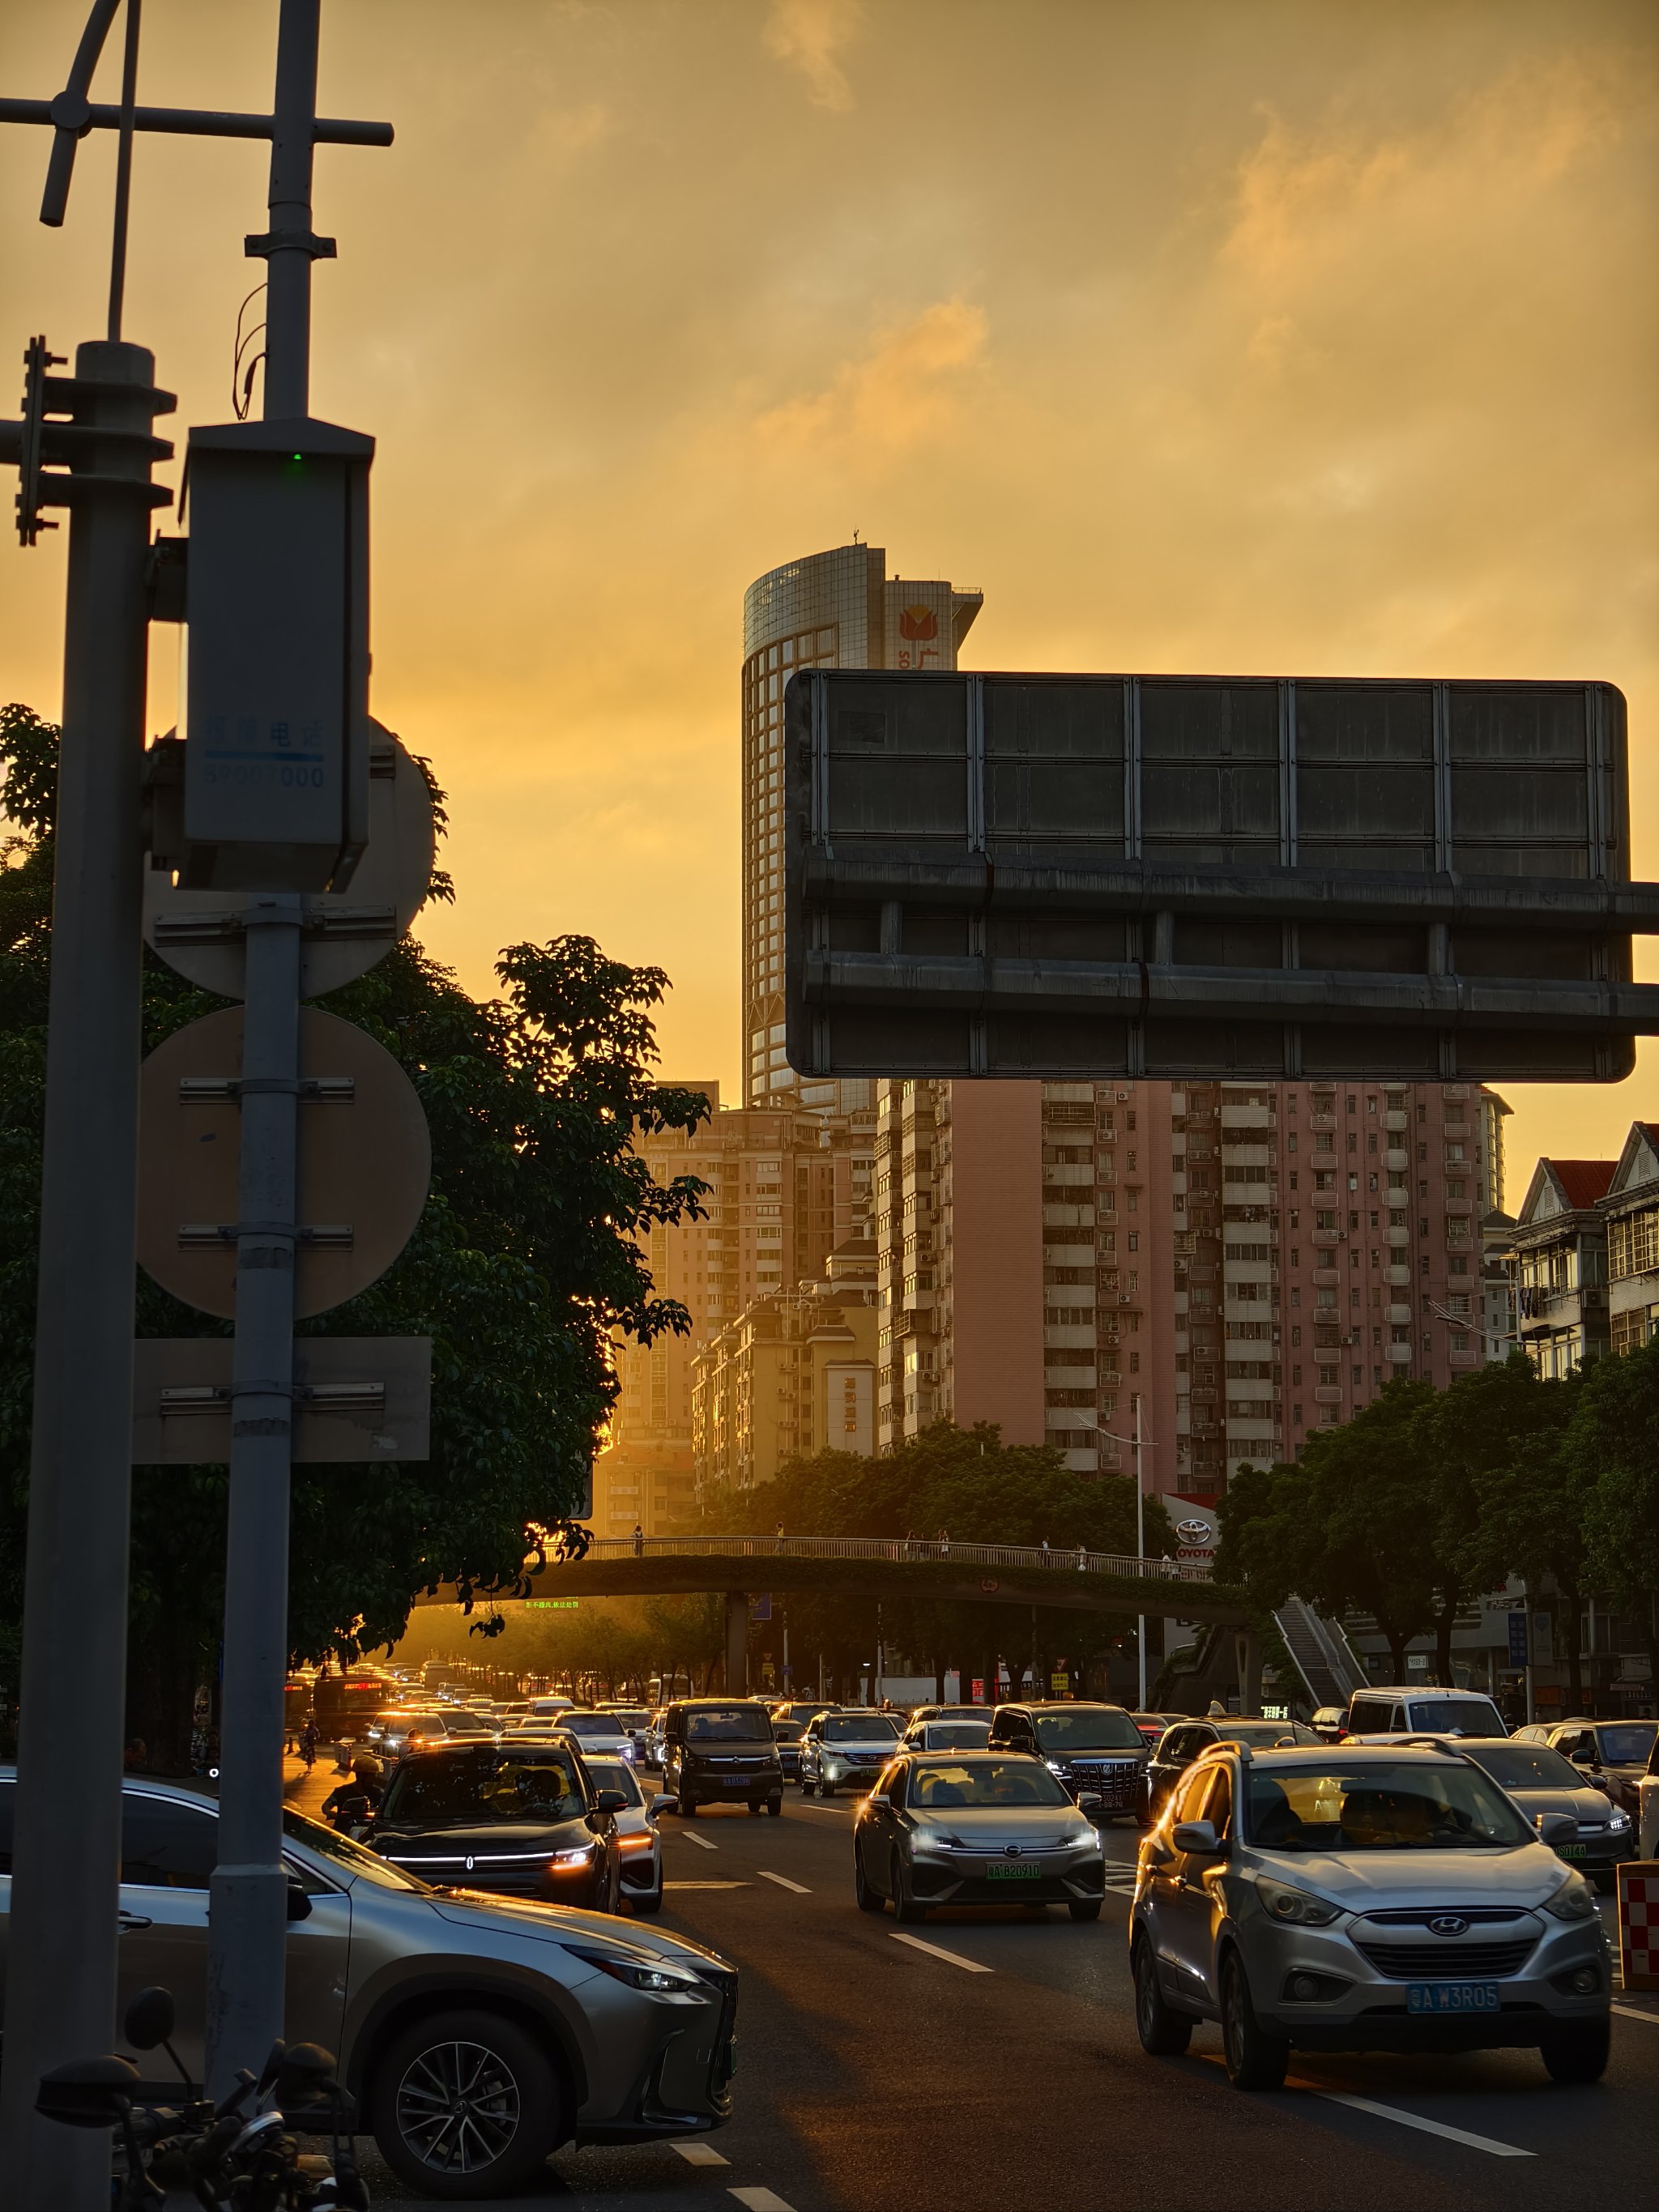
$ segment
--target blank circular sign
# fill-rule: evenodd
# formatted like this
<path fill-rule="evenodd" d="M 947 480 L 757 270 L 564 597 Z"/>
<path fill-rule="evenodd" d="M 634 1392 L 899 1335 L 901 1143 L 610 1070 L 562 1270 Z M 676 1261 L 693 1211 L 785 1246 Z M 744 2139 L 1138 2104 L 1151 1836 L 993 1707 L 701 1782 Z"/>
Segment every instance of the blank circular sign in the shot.
<path fill-rule="evenodd" d="M 430 1133 L 415 1088 L 391 1054 L 355 1025 L 312 1008 L 300 1011 L 301 1094 L 297 1108 L 297 1222 L 303 1233 L 295 1249 L 295 1316 L 303 1319 L 343 1303 L 376 1281 L 401 1252 L 420 1218 L 430 1180 Z M 137 1235 L 140 1263 L 165 1289 L 199 1310 L 231 1319 L 234 1315 L 240 1114 L 233 1086 L 240 1072 L 243 1012 L 240 1006 L 204 1017 L 175 1033 L 146 1058 L 141 1077 Z"/>

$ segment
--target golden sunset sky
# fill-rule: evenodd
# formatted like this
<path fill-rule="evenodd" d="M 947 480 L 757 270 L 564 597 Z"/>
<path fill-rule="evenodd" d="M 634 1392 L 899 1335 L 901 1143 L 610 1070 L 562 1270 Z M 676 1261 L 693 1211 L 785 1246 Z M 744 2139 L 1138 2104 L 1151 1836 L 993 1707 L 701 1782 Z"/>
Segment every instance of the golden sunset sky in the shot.
<path fill-rule="evenodd" d="M 459 905 L 426 921 L 426 941 L 480 992 L 503 943 L 576 930 L 672 974 L 664 1066 L 738 1086 L 738 672 L 743 587 L 776 562 L 862 536 L 888 549 L 890 568 L 986 591 L 965 660 L 980 668 L 1602 678 L 1631 701 L 1637 873 L 1659 873 L 1659 7 L 1642 0 L 325 0 L 321 107 L 396 123 L 393 150 L 319 152 L 315 223 L 341 246 L 316 278 L 314 411 L 375 434 L 374 706 L 448 785 Z M 127 336 L 153 346 L 184 424 L 226 418 L 235 312 L 259 274 L 240 241 L 265 226 L 264 147 L 150 137 L 137 150 Z M 0 131 L 0 346 L 102 335 L 112 141 L 83 144 L 65 230 L 35 223 L 46 133 Z M 251 109 L 269 106 L 276 0 L 148 0 L 140 99 Z M 1510 1204 L 1517 1204 L 1534 1153 L 1604 1154 L 1658 1102 L 1654 1053 L 1619 1090 L 1511 1091 Z M 0 694 L 58 709 L 63 537 L 0 553 Z M 3 90 L 49 97 L 64 82 L 84 0 L 4 9 Z M 157 632 L 154 726 L 172 720 L 172 633 Z M 115 98 L 117 34 L 97 88 Z"/>

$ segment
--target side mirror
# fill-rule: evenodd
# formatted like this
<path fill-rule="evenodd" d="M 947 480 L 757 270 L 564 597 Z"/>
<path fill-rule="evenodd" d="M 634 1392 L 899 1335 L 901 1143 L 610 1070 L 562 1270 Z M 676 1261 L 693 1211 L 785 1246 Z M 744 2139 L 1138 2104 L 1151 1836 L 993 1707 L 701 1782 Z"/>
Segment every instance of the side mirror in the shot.
<path fill-rule="evenodd" d="M 1216 1856 L 1221 1848 L 1212 1823 L 1206 1819 L 1177 1823 L 1171 1832 L 1171 1842 L 1176 1850 L 1191 1856 Z"/>
<path fill-rule="evenodd" d="M 1103 1805 L 1104 1800 L 1098 1793 L 1082 1793 L 1077 1800 L 1079 1810 L 1086 1813 L 1091 1811 L 1098 1812 Z"/>
<path fill-rule="evenodd" d="M 886 1792 L 871 1791 L 866 1801 L 867 1804 L 872 1807 L 890 1808 L 891 1800 Z"/>
<path fill-rule="evenodd" d="M 1574 1749 L 1570 1757 L 1572 1764 L 1586 1766 L 1594 1766 L 1597 1762 L 1594 1745 L 1583 1745 Z"/>
<path fill-rule="evenodd" d="M 625 1793 L 612 1790 L 602 1790 L 597 1793 L 593 1810 L 599 1814 L 612 1814 L 627 1809 L 630 1802 Z"/>
<path fill-rule="evenodd" d="M 296 1875 L 290 1873 L 288 1878 L 286 1895 L 286 1919 L 290 1923 L 301 1922 L 312 1917 L 313 1902 Z"/>
<path fill-rule="evenodd" d="M 137 1992 L 125 2012 L 123 2027 L 124 2039 L 136 2050 L 147 2051 L 161 2047 L 172 2037 L 176 2021 L 173 1999 L 167 1988 L 153 1984 Z"/>
<path fill-rule="evenodd" d="M 1577 1822 L 1573 1815 L 1558 1812 L 1543 1812 L 1535 1816 L 1535 1824 L 1540 1841 L 1553 1848 L 1575 1840 L 1577 1834 Z"/>
<path fill-rule="evenodd" d="M 137 2069 L 127 2061 L 113 2054 L 69 2063 L 41 2075 L 34 2109 L 43 2117 L 67 2125 L 108 2130 L 120 2124 L 141 2084 Z"/>

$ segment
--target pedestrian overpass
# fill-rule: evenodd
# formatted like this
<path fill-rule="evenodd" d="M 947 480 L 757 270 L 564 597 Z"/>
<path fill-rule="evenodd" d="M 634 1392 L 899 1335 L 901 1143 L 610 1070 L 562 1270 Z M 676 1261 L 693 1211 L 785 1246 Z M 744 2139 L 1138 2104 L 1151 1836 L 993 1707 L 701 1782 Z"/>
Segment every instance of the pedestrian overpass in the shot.
<path fill-rule="evenodd" d="M 550 1559 L 532 1566 L 513 1588 L 464 1592 L 447 1583 L 418 1597 L 416 1604 L 703 1593 L 723 1594 L 726 1608 L 726 1682 L 745 1683 L 748 1609 L 751 1594 L 811 1592 L 883 1601 L 902 1599 L 1123 1615 L 1175 1616 L 1189 1622 L 1243 1626 L 1249 1618 L 1243 1592 L 1213 1581 L 1207 1561 L 1144 1559 L 1088 1551 L 904 1538 L 715 1535 L 593 1539 L 580 1560 Z"/>

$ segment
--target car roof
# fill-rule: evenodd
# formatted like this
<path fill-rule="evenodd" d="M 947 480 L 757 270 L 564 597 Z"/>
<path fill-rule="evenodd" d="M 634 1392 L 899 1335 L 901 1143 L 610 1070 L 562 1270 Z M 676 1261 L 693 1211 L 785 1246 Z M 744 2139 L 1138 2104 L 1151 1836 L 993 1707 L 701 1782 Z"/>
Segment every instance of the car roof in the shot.
<path fill-rule="evenodd" d="M 1042 1712 L 1049 1711 L 1102 1711 L 1121 1713 L 1129 1717 L 1129 1709 L 1109 1701 L 1091 1699 L 1049 1699 L 1046 1700 L 1008 1700 L 1002 1703 L 996 1710 Z"/>
<path fill-rule="evenodd" d="M 1438 1685 L 1425 1686 L 1374 1684 L 1352 1693 L 1352 1698 L 1371 1696 L 1402 1696 L 1419 1700 L 1441 1698 L 1480 1698 L 1489 1703 L 1494 1702 L 1489 1692 L 1474 1688 L 1462 1690 Z"/>
<path fill-rule="evenodd" d="M 1415 1759 L 1425 1763 L 1461 1758 L 1462 1740 L 1435 1737 L 1420 1731 L 1407 1736 L 1389 1737 L 1386 1741 L 1276 1747 L 1265 1752 L 1248 1745 L 1252 1769 L 1298 1768 L 1352 1759 L 1382 1765 Z M 1201 1758 L 1212 1759 L 1227 1754 L 1236 1745 L 1225 1736 L 1206 1750 Z"/>

